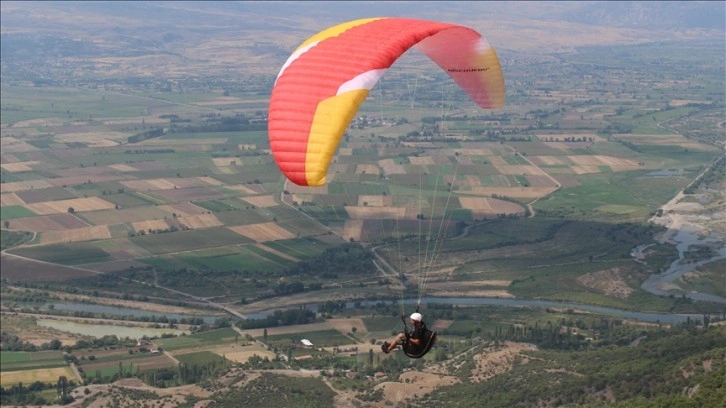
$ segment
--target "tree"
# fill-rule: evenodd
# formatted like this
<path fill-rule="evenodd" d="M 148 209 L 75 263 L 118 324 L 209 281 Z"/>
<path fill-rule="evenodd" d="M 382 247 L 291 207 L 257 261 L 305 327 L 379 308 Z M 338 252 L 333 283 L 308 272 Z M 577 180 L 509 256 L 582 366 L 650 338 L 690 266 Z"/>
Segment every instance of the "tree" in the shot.
<path fill-rule="evenodd" d="M 52 339 L 49 345 L 49 349 L 54 350 L 60 350 L 62 345 L 61 341 L 57 339 Z"/>
<path fill-rule="evenodd" d="M 69 207 L 67 211 L 69 212 L 67 213 L 73 214 L 75 213 L 75 209 L 73 207 Z"/>
<path fill-rule="evenodd" d="M 67 377 L 63 376 L 58 377 L 57 386 L 57 390 L 58 398 L 62 401 L 63 401 L 67 398 L 68 386 L 68 381 Z"/>

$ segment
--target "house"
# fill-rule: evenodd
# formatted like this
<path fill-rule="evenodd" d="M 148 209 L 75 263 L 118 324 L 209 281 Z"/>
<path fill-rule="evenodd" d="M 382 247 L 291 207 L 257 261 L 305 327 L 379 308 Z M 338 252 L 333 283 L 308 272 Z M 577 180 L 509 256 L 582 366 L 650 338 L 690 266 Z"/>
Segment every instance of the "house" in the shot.
<path fill-rule="evenodd" d="M 302 339 L 301 342 L 305 348 L 312 348 L 314 344 L 307 339 Z"/>

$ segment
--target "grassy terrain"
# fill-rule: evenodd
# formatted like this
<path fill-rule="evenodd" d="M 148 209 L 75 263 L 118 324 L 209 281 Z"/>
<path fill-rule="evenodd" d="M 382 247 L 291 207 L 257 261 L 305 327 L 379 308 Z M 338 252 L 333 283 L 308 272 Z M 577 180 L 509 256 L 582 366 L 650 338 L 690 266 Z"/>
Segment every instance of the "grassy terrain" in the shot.
<path fill-rule="evenodd" d="M 184 336 L 155 340 L 156 345 L 166 350 L 171 350 L 189 349 L 211 345 L 234 343 L 240 341 L 240 335 L 234 329 L 228 328 L 224 328 L 206 332 Z"/>
<path fill-rule="evenodd" d="M 62 367 L 67 365 L 60 351 L 23 352 L 5 351 L 0 352 L 1 362 L 0 368 L 4 371 L 8 371 L 31 370 L 49 368 Z"/>
<path fill-rule="evenodd" d="M 456 406 L 469 407 L 479 406 L 504 407 L 522 403 L 532 407 L 537 401 L 548 400 L 559 405 L 571 404 L 593 406 L 632 406 L 639 407 L 680 404 L 684 406 L 717 406 L 726 396 L 720 380 L 726 372 L 722 357 L 726 351 L 717 339 L 725 335 L 723 327 L 715 327 L 705 331 L 683 331 L 652 333 L 643 338 L 637 345 L 623 345 L 573 352 L 550 351 L 544 350 L 525 353 L 530 357 L 514 365 L 511 371 L 480 383 L 464 382 L 458 385 L 442 388 L 425 398 L 426 403 L 443 406 L 455 406 L 447 394 L 456 393 Z M 698 383 L 702 388 L 694 395 L 684 396 L 682 390 L 691 387 Z M 610 397 L 602 395 L 606 388 Z M 709 369 L 702 368 L 704 361 L 708 365 Z M 690 375 L 683 375 L 684 369 Z"/>
<path fill-rule="evenodd" d="M 337 346 L 345 344 L 349 344 L 355 341 L 335 330 L 325 330 L 321 331 L 301 332 L 292 334 L 272 335 L 267 336 L 267 344 L 273 347 L 288 347 L 300 344 L 300 339 L 307 339 L 316 347 L 324 347 Z"/>

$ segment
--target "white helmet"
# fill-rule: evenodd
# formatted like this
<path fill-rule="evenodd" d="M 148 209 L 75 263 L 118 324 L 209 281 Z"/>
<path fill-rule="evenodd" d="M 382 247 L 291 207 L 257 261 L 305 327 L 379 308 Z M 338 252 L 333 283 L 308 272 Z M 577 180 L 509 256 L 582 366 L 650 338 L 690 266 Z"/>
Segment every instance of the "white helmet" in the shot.
<path fill-rule="evenodd" d="M 416 312 L 416 313 L 411 314 L 410 319 L 416 321 L 421 322 L 423 317 L 422 316 L 420 313 Z"/>

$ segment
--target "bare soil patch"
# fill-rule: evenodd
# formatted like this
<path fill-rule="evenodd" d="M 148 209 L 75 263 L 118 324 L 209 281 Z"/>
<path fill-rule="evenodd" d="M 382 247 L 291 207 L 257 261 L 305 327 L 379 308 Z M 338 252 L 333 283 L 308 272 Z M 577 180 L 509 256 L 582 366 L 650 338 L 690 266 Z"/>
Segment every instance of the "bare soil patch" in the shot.
<path fill-rule="evenodd" d="M 638 168 L 638 162 L 628 159 L 599 155 L 572 155 L 567 157 L 574 163 L 579 166 L 608 166 L 615 170 L 621 168 Z"/>
<path fill-rule="evenodd" d="M 428 156 L 419 157 L 413 156 L 409 156 L 408 158 L 410 163 L 414 165 L 434 165 L 435 163 L 432 157 Z"/>
<path fill-rule="evenodd" d="M 0 164 L 0 167 L 4 170 L 8 172 L 24 172 L 33 170 L 32 166 L 38 164 L 38 161 L 25 161 L 27 162 L 22 162 L 8 163 Z"/>
<path fill-rule="evenodd" d="M 501 347 L 496 350 L 488 350 L 474 356 L 475 367 L 472 370 L 472 374 L 471 381 L 476 383 L 487 380 L 495 376 L 511 370 L 516 357 L 524 351 L 532 351 L 537 349 L 536 345 L 506 341 Z"/>
<path fill-rule="evenodd" d="M 257 191 L 247 186 L 243 185 L 231 185 L 229 186 L 225 186 L 225 188 L 233 190 L 242 192 L 248 194 L 255 194 L 258 192 Z"/>
<path fill-rule="evenodd" d="M 409 371 L 401 374 L 399 378 L 400 382 L 386 382 L 376 385 L 375 389 L 383 389 L 384 400 L 393 402 L 395 404 L 399 404 L 406 400 L 413 401 L 418 398 L 431 392 L 438 388 L 455 384 L 461 381 L 457 377 L 434 373 L 415 371 Z M 384 402 L 377 406 L 386 406 Z"/>
<path fill-rule="evenodd" d="M 133 222 L 132 225 L 136 233 L 146 232 L 150 231 L 165 230 L 170 227 L 166 220 L 161 219 L 159 220 L 147 220 L 143 221 Z"/>
<path fill-rule="evenodd" d="M 2 193 L 4 194 L 0 194 L 0 207 L 5 206 L 18 205 L 22 205 L 26 203 L 15 193 Z"/>
<path fill-rule="evenodd" d="M 371 164 L 358 164 L 360 165 L 356 165 L 355 172 L 357 174 L 379 174 L 380 169 L 377 165 Z"/>
<path fill-rule="evenodd" d="M 68 229 L 73 229 L 87 227 L 85 223 L 73 215 L 66 213 L 64 214 L 60 214 L 45 216 L 21 218 L 12 220 L 11 223 L 12 228 L 25 231 L 37 232 L 56 231 Z"/>
<path fill-rule="evenodd" d="M 513 214 L 524 213 L 524 208 L 519 204 L 487 197 L 473 197 L 461 196 L 458 198 L 462 208 L 469 209 L 476 217 L 491 216 L 502 213 L 507 214 Z"/>
<path fill-rule="evenodd" d="M 386 159 L 384 160 L 379 160 L 378 164 L 385 174 L 389 175 L 394 174 L 406 174 L 405 170 L 403 166 L 398 164 L 392 159 Z"/>
<path fill-rule="evenodd" d="M 293 333 L 301 333 L 313 331 L 319 331 L 328 330 L 332 328 L 327 321 L 323 322 L 301 325 L 296 325 L 276 327 L 267 328 L 268 336 Z M 262 337 L 264 333 L 264 329 L 250 329 L 241 331 L 255 338 Z M 362 324 L 361 327 L 365 327 Z"/>
<path fill-rule="evenodd" d="M 242 163 L 241 159 L 234 157 L 224 157 L 222 158 L 213 158 L 213 162 L 215 166 L 220 167 L 236 166 L 240 166 L 243 164 Z"/>
<path fill-rule="evenodd" d="M 519 198 L 536 198 L 544 196 L 551 192 L 554 188 L 548 187 L 488 187 L 473 187 L 469 190 L 461 190 L 456 192 L 460 194 L 465 195 L 490 196 L 495 195 L 506 197 Z"/>
<path fill-rule="evenodd" d="M 578 180 L 573 177 L 569 175 L 563 174 L 552 174 L 553 178 L 564 188 L 573 187 L 579 186 L 581 184 Z"/>
<path fill-rule="evenodd" d="M 159 354 L 152 357 L 146 357 L 123 360 L 124 364 L 133 364 L 135 370 L 138 366 L 139 370 L 145 370 L 169 367 L 176 365 L 172 359 L 164 354 Z M 102 362 L 87 364 L 83 365 L 84 370 L 92 374 L 95 370 L 111 366 L 117 366 L 119 362 L 113 361 L 111 362 Z"/>
<path fill-rule="evenodd" d="M 109 202 L 98 197 L 89 197 L 87 198 L 82 198 L 44 202 L 24 205 L 26 208 L 40 215 L 45 215 L 66 213 L 71 208 L 78 212 L 102 210 L 115 208 L 115 204 Z"/>
<path fill-rule="evenodd" d="M 95 276 L 96 274 L 92 272 L 59 265 L 55 265 L 18 257 L 4 253 L 0 255 L 0 278 L 12 281 L 58 281 L 81 278 L 84 277 Z"/>
<path fill-rule="evenodd" d="M 152 219 L 161 219 L 168 216 L 171 216 L 171 212 L 162 211 L 162 206 L 147 206 L 145 207 L 137 207 L 126 209 L 97 211 L 84 214 L 84 218 L 95 225 L 108 225 L 130 223 Z"/>
<path fill-rule="evenodd" d="M 635 290 L 627 285 L 627 284 L 621 275 L 622 271 L 618 268 L 610 268 L 612 269 L 603 270 L 589 273 L 582 275 L 577 278 L 577 282 L 584 286 L 595 290 L 608 296 L 613 296 L 622 299 L 627 299 Z"/>
<path fill-rule="evenodd" d="M 374 195 L 360 195 L 358 198 L 358 206 L 373 207 L 391 207 L 392 203 L 392 197 L 388 196 Z"/>
<path fill-rule="evenodd" d="M 293 238 L 296 236 L 291 232 L 286 230 L 273 222 L 266 223 L 262 223 L 229 227 L 232 231 L 245 236 L 258 242 L 262 242 Z"/>
<path fill-rule="evenodd" d="M 215 179 L 208 177 L 193 177 L 191 178 L 166 178 L 143 180 L 134 180 L 122 181 L 121 183 L 130 189 L 137 191 L 167 190 L 176 189 L 183 189 L 195 187 L 201 187 L 210 185 L 215 186 L 221 185 L 221 182 Z"/>
<path fill-rule="evenodd" d="M 64 345 L 68 345 L 72 346 L 76 344 L 76 340 L 82 338 L 81 335 L 65 332 L 53 328 L 38 326 L 35 322 L 35 318 L 26 316 L 17 315 L 10 312 L 6 312 L 3 306 L 3 313 L 0 319 L 3 331 L 16 336 L 21 340 L 40 346 L 44 343 L 48 343 L 54 339 L 58 339 Z"/>
<path fill-rule="evenodd" d="M 407 219 L 407 213 L 406 208 L 400 207 L 371 206 L 369 202 L 369 206 L 346 206 L 345 209 L 350 219 L 354 220 L 375 219 Z"/>
<path fill-rule="evenodd" d="M 267 246 L 263 244 L 257 243 L 255 246 L 267 252 L 269 252 L 278 256 L 282 258 L 290 260 L 294 262 L 298 262 L 301 260 L 297 258 L 290 255 Z"/>
<path fill-rule="evenodd" d="M 352 219 L 354 220 L 347 220 L 344 225 L 343 230 L 343 239 L 348 240 L 352 238 L 357 241 L 360 241 L 363 232 L 364 220 L 358 220 Z"/>
<path fill-rule="evenodd" d="M 139 170 L 127 164 L 114 164 L 106 166 L 114 170 L 122 172 L 134 172 Z"/>
<path fill-rule="evenodd" d="M 111 238 L 111 234 L 107 226 L 103 225 L 99 226 L 95 226 L 59 231 L 51 231 L 41 234 L 40 239 L 40 244 L 44 245 L 58 243 L 109 239 Z"/>
<path fill-rule="evenodd" d="M 183 217 L 194 216 L 204 214 L 208 212 L 207 210 L 192 203 L 180 203 L 178 204 L 159 205 L 158 208 L 164 211 L 170 215 L 177 214 L 175 215 Z"/>
<path fill-rule="evenodd" d="M 526 177 L 532 187 L 557 187 L 556 183 L 547 175 L 527 175 Z"/>
<path fill-rule="evenodd" d="M 530 165 L 503 165 L 495 164 L 494 166 L 501 174 L 508 175 L 543 175 L 544 173 L 538 168 L 534 166 Z"/>
<path fill-rule="evenodd" d="M 154 195 L 161 197 L 168 201 L 185 201 L 210 200 L 214 199 L 225 198 L 225 194 L 211 187 L 191 187 L 189 188 L 184 188 L 161 190 L 155 191 Z"/>
<path fill-rule="evenodd" d="M 0 383 L 4 387 L 17 383 L 30 384 L 37 381 L 45 383 L 56 383 L 61 375 L 71 379 L 75 379 L 75 374 L 72 372 L 70 367 L 58 367 L 56 368 L 48 368 L 32 370 L 10 371 L 4 371 L 0 372 Z"/>
<path fill-rule="evenodd" d="M 224 225 L 214 214 L 202 214 L 204 215 L 189 216 L 179 217 L 175 220 L 182 225 L 190 229 L 196 229 L 209 228 Z"/>
<path fill-rule="evenodd" d="M 241 198 L 241 200 L 254 206 L 262 208 L 277 206 L 279 204 L 275 200 L 274 196 L 270 195 L 263 196 L 259 196 L 247 197 Z"/>
<path fill-rule="evenodd" d="M 432 330 L 436 331 L 446 329 L 455 321 L 451 320 L 447 320 L 439 319 L 435 321 L 434 321 L 430 328 Z"/>
<path fill-rule="evenodd" d="M 33 180 L 31 181 L 16 182 L 2 183 L 2 192 L 5 193 L 24 191 L 35 189 L 39 189 L 48 188 L 54 186 L 46 180 Z"/>
<path fill-rule="evenodd" d="M 262 358 L 268 357 L 271 361 L 275 357 L 275 353 L 256 343 L 246 345 L 232 345 L 215 347 L 208 350 L 229 360 L 240 363 L 245 363 L 252 357 L 256 355 Z"/>

